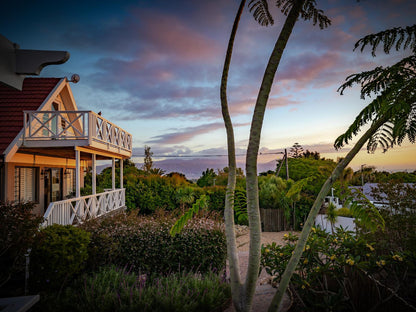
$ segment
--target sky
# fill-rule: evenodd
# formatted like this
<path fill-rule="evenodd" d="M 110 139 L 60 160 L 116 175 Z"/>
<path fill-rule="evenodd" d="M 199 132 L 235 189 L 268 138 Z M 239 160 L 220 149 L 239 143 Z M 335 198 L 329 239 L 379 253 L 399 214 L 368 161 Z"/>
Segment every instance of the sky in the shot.
<path fill-rule="evenodd" d="M 227 165 L 226 157 L 193 157 L 200 155 L 223 155 L 227 154 L 225 129 L 221 115 L 219 89 L 226 48 L 239 1 L 231 0 L 194 1 L 189 0 L 83 1 L 15 1 L 1 1 L 0 8 L 0 32 L 11 41 L 19 44 L 22 49 L 59 50 L 68 51 L 72 57 L 64 64 L 46 67 L 40 75 L 44 77 L 69 77 L 76 72 L 81 78 L 78 84 L 70 84 L 79 110 L 101 111 L 103 116 L 133 134 L 133 161 L 143 162 L 144 145 L 150 146 L 159 167 L 196 176 L 208 167 L 218 169 Z M 341 96 L 337 90 L 347 76 L 380 66 L 390 65 L 404 57 L 407 53 L 393 51 L 386 56 L 379 48 L 373 58 L 368 48 L 362 52 L 353 50 L 355 42 L 366 35 L 395 27 L 415 24 L 416 1 L 412 0 L 322 0 L 316 4 L 333 22 L 329 28 L 321 30 L 309 21 L 298 20 L 282 58 L 271 92 L 263 125 L 260 148 L 259 170 L 275 169 L 276 160 L 281 158 L 282 154 L 274 154 L 290 148 L 295 142 L 301 144 L 305 150 L 318 151 L 324 157 L 336 159 L 346 155 L 354 141 L 337 152 L 333 147 L 334 140 L 344 132 L 371 99 L 361 100 L 358 86 L 348 90 Z M 244 168 L 244 159 L 254 105 L 267 62 L 285 18 L 274 5 L 274 1 L 269 1 L 275 24 L 271 27 L 260 27 L 246 7 L 238 29 L 228 82 L 228 99 L 234 127 L 239 166 Z M 385 153 L 368 154 L 364 148 L 350 164 L 357 171 L 362 165 L 375 166 L 377 170 L 416 170 L 416 147 L 407 142 Z M 193 156 L 188 158 L 159 158 L 160 155 Z"/>

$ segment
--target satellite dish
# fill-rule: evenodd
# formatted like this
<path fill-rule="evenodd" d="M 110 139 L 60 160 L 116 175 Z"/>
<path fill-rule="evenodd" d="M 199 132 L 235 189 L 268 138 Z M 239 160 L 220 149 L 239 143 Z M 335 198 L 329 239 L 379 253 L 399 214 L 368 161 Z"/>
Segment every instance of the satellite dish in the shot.
<path fill-rule="evenodd" d="M 70 82 L 77 83 L 79 82 L 80 78 L 81 77 L 77 74 L 73 74 L 71 77 L 71 78 Z"/>

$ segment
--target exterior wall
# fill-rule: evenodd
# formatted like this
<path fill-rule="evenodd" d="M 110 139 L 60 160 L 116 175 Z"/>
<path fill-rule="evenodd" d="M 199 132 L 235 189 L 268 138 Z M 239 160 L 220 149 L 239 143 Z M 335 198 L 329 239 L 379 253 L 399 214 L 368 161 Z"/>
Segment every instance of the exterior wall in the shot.
<path fill-rule="evenodd" d="M 2 163 L 0 163 L 0 202 L 5 201 L 5 165 L 2 161 Z"/>
<path fill-rule="evenodd" d="M 43 215 L 45 202 L 44 199 L 45 192 L 44 185 L 44 176 L 41 172 L 48 168 L 75 169 L 75 160 L 73 159 L 58 158 L 16 153 L 13 158 L 13 162 L 6 163 L 5 178 L 6 185 L 5 200 L 8 201 L 15 201 L 15 167 L 33 167 L 38 168 L 39 174 L 37 178 L 38 188 L 38 203 L 35 205 L 34 212 L 39 215 Z M 81 187 L 84 187 L 84 173 L 82 167 L 90 165 L 85 161 L 81 161 Z M 62 180 L 63 191 L 67 188 L 65 176 L 63 173 Z"/>

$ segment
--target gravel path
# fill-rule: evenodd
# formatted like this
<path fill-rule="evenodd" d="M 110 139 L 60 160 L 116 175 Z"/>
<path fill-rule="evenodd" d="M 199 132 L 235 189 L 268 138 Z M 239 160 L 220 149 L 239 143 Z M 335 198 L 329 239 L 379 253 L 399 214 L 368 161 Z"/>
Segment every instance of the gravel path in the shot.
<path fill-rule="evenodd" d="M 252 312 L 266 312 L 273 297 L 276 291 L 276 288 L 274 288 L 268 283 L 269 279 L 269 275 L 263 269 L 257 283 L 256 292 L 253 301 Z M 240 271 L 243 281 L 247 272 L 248 259 L 249 239 L 248 230 L 243 228 L 237 229 L 237 245 L 239 252 Z M 268 244 L 274 242 L 278 244 L 284 244 L 283 235 L 290 232 L 283 231 L 281 232 L 262 232 L 262 244 Z M 285 311 L 289 308 L 290 301 L 287 296 L 284 300 L 284 308 L 280 311 Z M 224 312 L 235 312 L 234 308 L 231 306 Z"/>

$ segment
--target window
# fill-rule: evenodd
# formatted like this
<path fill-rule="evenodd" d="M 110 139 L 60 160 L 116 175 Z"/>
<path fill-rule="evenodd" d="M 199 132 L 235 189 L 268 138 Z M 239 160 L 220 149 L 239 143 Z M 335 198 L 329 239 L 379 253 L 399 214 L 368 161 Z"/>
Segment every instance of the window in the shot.
<path fill-rule="evenodd" d="M 29 201 L 38 202 L 38 177 L 39 173 L 38 168 L 28 167 L 15 167 L 15 201 L 20 202 L 25 202 Z"/>
<path fill-rule="evenodd" d="M 75 169 L 65 169 L 64 175 L 65 177 L 65 182 L 64 197 L 69 198 L 72 196 L 73 197 L 75 193 Z"/>

